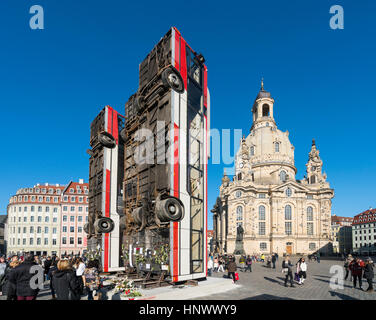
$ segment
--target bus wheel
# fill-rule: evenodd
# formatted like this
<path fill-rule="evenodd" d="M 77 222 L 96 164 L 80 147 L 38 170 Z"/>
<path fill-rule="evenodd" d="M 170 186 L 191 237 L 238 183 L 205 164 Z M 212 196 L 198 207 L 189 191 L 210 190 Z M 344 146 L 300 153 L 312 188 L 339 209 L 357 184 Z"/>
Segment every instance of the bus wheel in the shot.
<path fill-rule="evenodd" d="M 106 132 L 102 132 L 98 134 L 98 139 L 99 141 L 104 147 L 111 148 L 111 149 L 116 147 L 116 141 L 115 139 L 110 133 Z"/>
<path fill-rule="evenodd" d="M 113 220 L 107 217 L 104 217 L 97 219 L 94 223 L 95 230 L 99 233 L 110 233 L 114 228 L 114 224 Z"/>
<path fill-rule="evenodd" d="M 185 87 L 184 89 L 184 84 L 183 79 L 179 72 L 179 71 L 172 67 L 170 67 L 163 71 L 161 78 L 163 83 L 166 87 L 171 88 L 175 91 L 179 93 L 184 93 Z"/>
<path fill-rule="evenodd" d="M 173 197 L 169 197 L 169 198 L 162 200 L 158 200 L 156 203 L 156 209 L 157 215 L 161 222 L 176 221 L 183 219 L 184 215 L 184 207 L 182 203 L 179 199 Z"/>

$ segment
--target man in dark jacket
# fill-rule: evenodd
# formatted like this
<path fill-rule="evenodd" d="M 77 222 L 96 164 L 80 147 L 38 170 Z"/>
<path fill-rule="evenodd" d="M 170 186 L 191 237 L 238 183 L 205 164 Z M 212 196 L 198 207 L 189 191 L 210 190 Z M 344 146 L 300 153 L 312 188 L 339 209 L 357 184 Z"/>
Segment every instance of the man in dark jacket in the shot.
<path fill-rule="evenodd" d="M 35 300 L 38 294 L 39 290 L 38 288 L 33 289 L 32 285 L 32 278 L 35 276 L 36 272 L 31 272 L 31 267 L 38 265 L 34 261 L 34 255 L 30 253 L 25 254 L 23 263 L 14 268 L 13 272 L 9 273 L 9 281 L 16 289 L 17 300 Z"/>
<path fill-rule="evenodd" d="M 374 275 L 373 266 L 373 262 L 370 257 L 369 259 L 368 257 L 364 270 L 364 277 L 367 281 L 369 286 L 367 290 L 366 291 L 370 293 L 374 291 L 373 288 L 373 281 Z"/>
<path fill-rule="evenodd" d="M 359 285 L 359 289 L 362 290 L 362 277 L 363 269 L 361 265 L 361 260 L 358 258 L 357 258 L 351 262 L 349 266 L 350 269 L 352 274 L 354 288 L 356 288 L 357 281 L 358 279 Z"/>
<path fill-rule="evenodd" d="M 52 262 L 52 260 L 50 256 L 48 256 L 44 262 L 44 270 L 46 281 L 50 280 L 49 279 L 49 270 L 51 266 Z"/>
<path fill-rule="evenodd" d="M 290 285 L 291 287 L 295 287 L 293 283 L 293 278 L 291 266 L 292 268 L 293 266 L 290 260 L 288 254 L 285 258 L 285 259 L 282 264 L 282 271 L 285 275 L 285 280 L 284 284 L 286 288 L 287 286 L 288 278 L 290 281 Z"/>
<path fill-rule="evenodd" d="M 271 268 L 275 269 L 276 257 L 276 255 L 274 254 L 272 254 L 272 261 L 273 267 Z"/>
<path fill-rule="evenodd" d="M 235 277 L 235 273 L 237 270 L 237 265 L 235 261 L 235 258 L 230 258 L 229 261 L 227 268 L 228 270 L 228 277 L 233 279 L 233 283 L 235 283 L 236 282 Z"/>

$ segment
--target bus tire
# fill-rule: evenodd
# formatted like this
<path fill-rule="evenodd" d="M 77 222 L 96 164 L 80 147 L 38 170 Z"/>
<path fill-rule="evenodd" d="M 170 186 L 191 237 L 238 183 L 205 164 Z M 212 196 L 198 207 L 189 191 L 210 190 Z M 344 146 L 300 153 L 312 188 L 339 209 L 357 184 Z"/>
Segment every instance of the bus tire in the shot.
<path fill-rule="evenodd" d="M 184 218 L 184 207 L 181 201 L 178 199 L 174 197 L 170 197 L 162 200 L 158 199 L 156 202 L 156 212 L 158 217 L 161 222 L 178 221 Z"/>
<path fill-rule="evenodd" d="M 95 230 L 99 233 L 109 233 L 112 231 L 113 231 L 115 225 L 112 219 L 111 219 L 107 217 L 101 217 L 94 222 L 94 226 Z"/>
<path fill-rule="evenodd" d="M 167 69 L 162 72 L 162 76 L 161 76 L 163 84 L 166 86 L 164 87 L 170 88 L 179 93 L 184 93 L 185 87 L 184 89 L 184 84 L 183 79 L 181 75 L 177 69 L 173 67 L 168 67 Z"/>
<path fill-rule="evenodd" d="M 98 139 L 101 145 L 108 148 L 112 148 L 111 149 L 116 147 L 116 141 L 115 139 L 110 133 L 106 132 L 102 132 L 98 134 Z"/>

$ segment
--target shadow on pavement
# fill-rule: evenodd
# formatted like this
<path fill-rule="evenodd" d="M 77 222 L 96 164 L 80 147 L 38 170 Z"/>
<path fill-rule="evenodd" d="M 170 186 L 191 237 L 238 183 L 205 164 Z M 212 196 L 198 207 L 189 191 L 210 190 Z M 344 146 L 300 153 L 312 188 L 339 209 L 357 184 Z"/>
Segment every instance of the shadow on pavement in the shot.
<path fill-rule="evenodd" d="M 355 298 L 354 298 L 350 296 L 343 294 L 333 291 L 329 291 L 329 292 L 331 295 L 332 296 L 336 296 L 340 298 L 342 300 L 360 300 Z"/>
<path fill-rule="evenodd" d="M 279 284 L 280 285 L 284 285 L 284 283 L 285 282 L 281 282 L 275 279 L 267 277 L 264 277 L 264 279 L 273 283 Z M 284 281 L 284 279 L 282 280 Z"/>
<path fill-rule="evenodd" d="M 317 278 L 313 278 L 316 280 L 327 283 L 330 283 L 330 281 Z M 344 287 L 350 288 L 350 289 L 354 287 L 348 285 L 344 285 Z"/>
<path fill-rule="evenodd" d="M 294 299 L 286 297 L 282 297 L 266 294 L 262 294 L 257 296 L 251 297 L 250 297 L 242 299 L 243 300 L 294 300 Z"/>

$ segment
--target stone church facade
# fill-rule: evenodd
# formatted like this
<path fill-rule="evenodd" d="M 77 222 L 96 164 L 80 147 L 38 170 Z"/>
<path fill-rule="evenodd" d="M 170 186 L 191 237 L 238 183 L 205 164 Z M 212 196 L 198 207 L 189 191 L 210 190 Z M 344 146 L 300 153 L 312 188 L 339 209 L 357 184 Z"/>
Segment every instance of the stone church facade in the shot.
<path fill-rule="evenodd" d="M 294 148 L 289 139 L 289 131 L 283 132 L 278 129 L 273 115 L 274 105 L 274 100 L 269 92 L 265 91 L 262 83 L 260 91 L 257 96 L 252 109 L 253 121 L 250 134 L 242 139 L 240 147 L 235 159 L 235 173 L 232 180 L 224 173 L 218 199 L 213 209 L 214 244 L 216 252 L 227 253 L 240 253 L 240 246 L 248 254 L 272 253 L 276 251 L 279 255 L 286 254 L 307 254 L 315 252 L 327 253 L 331 252 L 330 237 L 331 215 L 331 206 L 334 195 L 323 169 L 323 162 L 320 157 L 315 141 L 313 141 L 306 168 L 306 174 L 302 180 L 296 180 L 296 170 L 294 162 Z M 240 237 L 243 241 L 239 242 L 238 225 L 241 225 L 244 231 Z"/>

